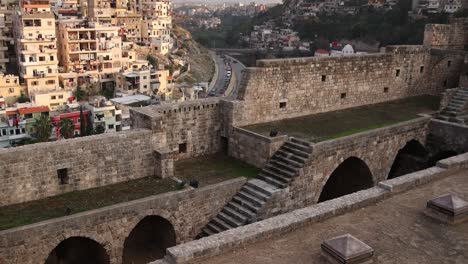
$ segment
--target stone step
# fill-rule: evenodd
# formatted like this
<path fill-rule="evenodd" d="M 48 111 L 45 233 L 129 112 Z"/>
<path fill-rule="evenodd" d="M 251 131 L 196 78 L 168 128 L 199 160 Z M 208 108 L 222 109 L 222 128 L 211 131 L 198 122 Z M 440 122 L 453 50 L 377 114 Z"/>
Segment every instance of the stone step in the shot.
<path fill-rule="evenodd" d="M 292 177 L 288 177 L 274 172 L 272 171 L 266 170 L 262 170 L 262 172 L 258 175 L 263 175 L 269 177 L 270 177 L 278 181 L 285 183 L 289 183 L 291 182 L 293 178 Z"/>
<path fill-rule="evenodd" d="M 302 158 L 307 159 L 309 158 L 309 153 L 305 152 L 304 151 L 289 147 L 290 146 L 284 145 L 282 146 L 281 146 L 280 150 L 287 153 L 291 153 Z"/>
<path fill-rule="evenodd" d="M 258 211 L 261 207 L 246 200 L 241 197 L 236 195 L 236 196 L 233 197 L 233 201 L 251 211 L 257 213 Z"/>
<path fill-rule="evenodd" d="M 277 187 L 282 189 L 287 187 L 289 183 L 284 180 L 280 180 L 277 178 L 269 176 L 270 175 L 259 174 L 257 177 Z"/>
<path fill-rule="evenodd" d="M 303 145 L 307 147 L 311 147 L 311 146 L 310 142 L 300 139 L 292 137 L 291 136 L 290 141 L 291 141 L 297 144 L 299 144 Z"/>
<path fill-rule="evenodd" d="M 450 105 L 450 104 L 443 110 L 447 111 L 451 111 L 458 112 L 462 110 L 463 108 L 463 106 L 458 106 Z"/>
<path fill-rule="evenodd" d="M 244 223 L 234 218 L 223 212 L 221 212 L 216 216 L 234 228 L 244 225 Z"/>
<path fill-rule="evenodd" d="M 228 230 L 234 227 L 230 225 L 230 224 L 224 221 L 217 216 L 211 220 L 213 221 L 209 222 L 215 225 L 220 229 L 223 231 Z"/>
<path fill-rule="evenodd" d="M 439 114 L 436 118 L 437 119 L 447 121 L 449 121 L 450 117 L 442 115 Z"/>
<path fill-rule="evenodd" d="M 293 153 L 291 153 L 287 151 L 279 149 L 275 154 L 276 155 L 281 156 L 288 159 L 298 162 L 302 164 L 305 164 L 308 158 L 303 158 L 305 157 L 298 156 Z"/>
<path fill-rule="evenodd" d="M 212 232 L 210 233 L 216 233 L 214 234 L 219 233 L 225 231 L 223 230 L 225 229 L 221 228 L 213 223 L 213 221 L 209 221 L 211 222 L 207 224 L 206 228 Z"/>
<path fill-rule="evenodd" d="M 275 154 L 272 158 L 272 160 L 276 160 L 286 164 L 288 164 L 294 167 L 298 168 L 302 168 L 304 165 L 303 163 L 296 161 L 293 160 L 283 156 Z"/>
<path fill-rule="evenodd" d="M 267 171 L 276 173 L 280 175 L 284 175 L 285 177 L 290 178 L 294 177 L 298 174 L 295 172 L 294 172 L 282 169 L 278 167 L 271 164 L 267 164 L 262 170 L 263 171 Z"/>
<path fill-rule="evenodd" d="M 274 191 L 278 189 L 277 187 L 266 182 L 262 180 L 258 179 L 252 179 L 247 182 L 246 185 L 256 190 L 265 194 L 265 195 L 270 196 L 272 195 Z"/>
<path fill-rule="evenodd" d="M 271 159 L 268 163 L 273 165 L 279 168 L 292 172 L 296 174 L 301 167 L 297 167 L 280 161 L 273 159 Z"/>
<path fill-rule="evenodd" d="M 458 114 L 457 112 L 444 110 L 440 113 L 443 115 L 451 117 L 457 116 Z"/>
<path fill-rule="evenodd" d="M 238 203 L 233 201 L 232 201 L 228 203 L 226 207 L 230 208 L 233 210 L 234 210 L 240 214 L 243 215 L 248 219 L 252 220 L 256 216 L 255 212 L 250 210 L 250 209 L 245 207 Z"/>
<path fill-rule="evenodd" d="M 221 213 L 222 212 L 227 215 L 233 218 L 237 221 L 243 225 L 247 223 L 249 219 L 246 216 L 227 206 L 226 206 L 222 209 Z"/>
<path fill-rule="evenodd" d="M 210 228 L 206 227 L 202 229 L 202 236 L 208 236 L 216 234 L 217 232 L 212 231 Z"/>
<path fill-rule="evenodd" d="M 453 100 L 454 99 L 460 101 L 464 101 L 468 99 L 468 95 L 459 94 L 455 94 L 451 99 Z"/>
<path fill-rule="evenodd" d="M 310 153 L 311 151 L 311 147 L 309 146 L 305 146 L 301 144 L 290 141 L 286 141 L 284 144 L 285 146 L 302 151 L 306 153 Z"/>
<path fill-rule="evenodd" d="M 266 202 L 252 195 L 247 193 L 242 190 L 238 192 L 236 196 L 238 196 L 247 201 L 257 206 L 258 207 L 262 207 L 262 205 Z"/>
<path fill-rule="evenodd" d="M 244 185 L 241 190 L 242 191 L 247 193 L 261 200 L 266 201 L 268 200 L 270 196 L 263 193 L 246 185 Z"/>
<path fill-rule="evenodd" d="M 449 102 L 450 103 L 456 103 L 464 105 L 466 102 L 466 100 L 464 99 L 458 99 L 454 97 L 453 96 Z"/>

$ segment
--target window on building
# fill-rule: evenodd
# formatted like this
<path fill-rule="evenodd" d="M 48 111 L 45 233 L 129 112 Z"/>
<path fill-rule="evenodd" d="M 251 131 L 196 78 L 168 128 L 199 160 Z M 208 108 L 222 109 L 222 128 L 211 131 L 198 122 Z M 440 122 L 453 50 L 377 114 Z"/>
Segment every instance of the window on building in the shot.
<path fill-rule="evenodd" d="M 114 129 L 114 125 L 113 124 L 109 124 L 111 125 L 108 125 L 108 129 Z"/>
<path fill-rule="evenodd" d="M 447 87 L 448 83 L 448 82 L 447 78 L 443 83 L 443 86 L 446 87 Z"/>
<path fill-rule="evenodd" d="M 389 89 L 388 87 L 384 87 L 384 93 L 388 93 Z"/>
<path fill-rule="evenodd" d="M 3 136 L 7 135 L 7 130 L 6 129 L 2 129 L 2 131 L 1 135 Z"/>
<path fill-rule="evenodd" d="M 451 67 L 451 63 L 452 63 L 450 59 L 447 63 L 447 67 Z"/>
<path fill-rule="evenodd" d="M 420 66 L 420 73 L 423 73 L 424 71 L 424 66 Z"/>
<path fill-rule="evenodd" d="M 183 143 L 179 144 L 179 153 L 187 153 L 187 145 L 186 143 Z"/>
<path fill-rule="evenodd" d="M 17 135 L 21 134 L 21 130 L 18 128 L 16 129 L 15 130 L 15 134 Z"/>
<path fill-rule="evenodd" d="M 50 61 L 54 61 L 54 56 L 50 56 Z"/>
<path fill-rule="evenodd" d="M 33 86 L 38 86 L 38 81 L 32 81 L 31 84 Z"/>
<path fill-rule="evenodd" d="M 400 69 L 396 69 L 396 71 L 395 76 L 398 77 L 400 76 Z"/>
<path fill-rule="evenodd" d="M 25 128 L 21 128 L 21 131 L 23 134 L 26 133 L 26 129 Z"/>
<path fill-rule="evenodd" d="M 13 88 L 9 88 L 9 93 L 14 93 L 15 91 L 15 89 Z"/>
<path fill-rule="evenodd" d="M 51 85 L 55 84 L 55 80 L 47 80 L 46 83 L 47 85 Z"/>
<path fill-rule="evenodd" d="M 51 100 L 56 100 L 56 96 L 51 96 Z"/>
<path fill-rule="evenodd" d="M 347 95 L 346 93 L 341 93 L 340 97 L 341 99 L 345 99 Z"/>
<path fill-rule="evenodd" d="M 144 85 L 144 89 L 147 89 L 147 85 Z"/>
<path fill-rule="evenodd" d="M 40 58 L 39 56 L 39 61 L 45 61 L 45 57 L 41 56 Z"/>
<path fill-rule="evenodd" d="M 279 107 L 282 108 L 286 108 L 287 103 L 285 102 L 280 102 Z"/>
<path fill-rule="evenodd" d="M 326 75 L 322 75 L 321 77 L 321 81 L 324 82 L 326 81 Z"/>
<path fill-rule="evenodd" d="M 143 79 L 146 80 L 147 78 L 147 76 L 143 76 Z"/>
<path fill-rule="evenodd" d="M 63 99 L 63 95 L 59 95 L 58 97 L 59 99 Z"/>
<path fill-rule="evenodd" d="M 59 184 L 62 185 L 67 184 L 69 183 L 69 179 L 68 170 L 67 168 L 62 168 L 64 169 L 58 169 L 57 171 L 57 175 L 59 180 Z"/>
<path fill-rule="evenodd" d="M 6 83 L 10 83 L 10 79 L 6 79 Z"/>
<path fill-rule="evenodd" d="M 33 117 L 32 113 L 27 113 L 29 114 L 25 114 L 24 116 L 26 119 L 33 118 Z"/>

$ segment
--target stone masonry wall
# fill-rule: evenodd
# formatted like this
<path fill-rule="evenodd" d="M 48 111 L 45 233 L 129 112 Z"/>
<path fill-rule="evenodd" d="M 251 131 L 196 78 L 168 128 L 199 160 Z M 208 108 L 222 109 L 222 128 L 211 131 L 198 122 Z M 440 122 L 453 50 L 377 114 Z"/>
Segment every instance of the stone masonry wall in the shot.
<path fill-rule="evenodd" d="M 154 165 L 153 146 L 151 131 L 147 130 L 136 130 L 124 132 L 98 135 L 80 138 L 31 145 L 7 149 L 0 149 L 0 206 L 24 202 L 39 199 L 72 191 L 86 189 L 154 175 Z M 68 174 L 68 184 L 61 184 L 58 175 L 58 169 L 66 169 Z"/>
<path fill-rule="evenodd" d="M 215 216 L 240 188 L 245 182 L 244 177 L 232 180 L 198 189 L 190 189 L 158 195 L 82 213 L 9 230 L 0 231 L 0 263 L 5 264 L 15 263 L 28 264 L 44 263 L 51 251 L 62 241 L 70 237 L 77 236 L 90 238 L 101 244 L 106 249 L 112 264 L 121 264 L 124 242 L 131 231 L 145 216 L 154 215 L 160 216 L 170 221 L 176 232 L 177 244 L 192 240 L 208 222 L 211 218 Z"/>
<path fill-rule="evenodd" d="M 466 44 L 468 46 L 468 35 L 467 33 L 468 19 L 464 18 L 455 18 L 451 19 L 449 24 L 426 24 L 425 28 L 424 41 L 424 45 L 428 47 L 449 49 L 453 49 L 462 50 Z"/>
<path fill-rule="evenodd" d="M 439 94 L 446 88 L 457 85 L 464 56 L 464 52 L 434 52 L 422 46 L 391 46 L 386 48 L 386 53 L 360 55 L 339 57 L 301 58 L 257 61 L 257 68 L 247 68 L 239 92 L 238 100 L 230 103 L 233 126 L 240 126 L 277 120 L 353 107 L 424 94 Z"/>
<path fill-rule="evenodd" d="M 179 159 L 193 157 L 216 152 L 220 150 L 220 143 L 222 120 L 220 116 L 219 103 L 219 99 L 215 98 L 196 100 L 181 103 L 167 104 L 130 109 L 130 111 L 133 123 L 133 127 L 146 128 L 151 129 L 158 140 L 158 148 L 167 148 L 176 152 L 175 158 Z"/>
<path fill-rule="evenodd" d="M 272 138 L 257 134 L 244 129 L 234 127 L 229 139 L 229 146 L 228 151 L 229 155 L 259 168 L 262 168 L 271 157 L 281 146 L 287 139 L 286 135 L 279 136 Z"/>
<path fill-rule="evenodd" d="M 372 174 L 374 185 L 378 182 L 386 180 L 388 174 L 398 152 L 402 148 L 411 140 L 416 139 L 424 146 L 429 129 L 430 117 L 421 117 L 421 118 L 395 125 L 336 139 L 320 142 L 312 145 L 313 150 L 312 155 L 306 165 L 288 188 L 287 192 L 282 193 L 275 205 L 282 209 L 276 210 L 276 214 L 288 212 L 292 210 L 315 204 L 318 200 L 322 190 L 328 179 L 336 168 L 345 160 L 350 157 L 356 157 L 365 162 Z"/>
<path fill-rule="evenodd" d="M 435 119 L 430 121 L 430 131 L 429 135 L 428 140 L 430 140 L 432 145 L 436 146 L 441 151 L 454 151 L 460 153 L 468 152 L 468 126 L 458 124 Z"/>

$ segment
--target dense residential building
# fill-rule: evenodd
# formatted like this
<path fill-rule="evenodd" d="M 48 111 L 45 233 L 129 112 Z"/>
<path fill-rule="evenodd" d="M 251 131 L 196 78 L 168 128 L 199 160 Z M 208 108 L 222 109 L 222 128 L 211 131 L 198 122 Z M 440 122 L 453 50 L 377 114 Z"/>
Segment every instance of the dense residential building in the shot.
<path fill-rule="evenodd" d="M 3 97 L 7 104 L 8 103 L 13 103 L 22 93 L 25 94 L 25 87 L 21 85 L 20 86 L 19 77 L 14 75 L 5 75 L 1 73 L 0 74 L 0 98 L 2 98 Z"/>
<path fill-rule="evenodd" d="M 47 106 L 53 111 L 59 110 L 61 109 L 65 109 L 68 104 L 73 102 L 73 95 L 72 91 L 68 90 L 54 90 L 56 91 L 51 91 L 37 92 L 32 94 L 30 98 L 33 103 L 37 105 Z"/>
<path fill-rule="evenodd" d="M 67 20 L 59 21 L 57 30 L 58 34 L 60 60 L 60 65 L 66 73 L 75 72 L 73 73 L 94 75 L 101 83 L 101 87 L 113 87 L 113 74 L 118 72 L 122 67 L 122 41 L 119 35 L 119 27 L 78 19 Z"/>
<path fill-rule="evenodd" d="M 103 97 L 97 97 L 89 103 L 85 105 L 85 108 L 89 110 L 92 117 L 91 119 L 93 122 L 93 128 L 96 130 L 98 126 L 102 126 L 105 132 L 111 132 L 122 131 L 121 121 L 122 119 L 122 111 L 117 109 L 110 101 L 108 101 Z"/>
<path fill-rule="evenodd" d="M 18 60 L 19 73 L 22 81 L 26 84 L 29 92 L 34 91 L 53 90 L 58 88 L 58 66 L 56 42 L 55 21 L 54 15 L 51 11 L 49 2 L 46 0 L 36 0 L 26 1 L 20 1 L 21 9 L 15 12 L 15 33 L 16 49 Z"/>
<path fill-rule="evenodd" d="M 7 63 L 9 63 L 9 53 L 11 50 L 8 50 L 13 47 L 13 34 L 12 30 L 13 26 L 13 14 L 12 5 L 13 1 L 9 0 L 0 0 L 0 11 L 0 72 L 5 72 L 7 68 Z"/>

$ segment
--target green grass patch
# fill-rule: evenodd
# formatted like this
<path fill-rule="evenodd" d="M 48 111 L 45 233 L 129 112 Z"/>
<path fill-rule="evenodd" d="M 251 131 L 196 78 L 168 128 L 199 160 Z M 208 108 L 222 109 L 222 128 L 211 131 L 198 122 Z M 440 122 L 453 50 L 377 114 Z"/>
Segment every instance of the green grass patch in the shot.
<path fill-rule="evenodd" d="M 429 113 L 438 110 L 440 98 L 435 96 L 417 96 L 388 102 L 324 113 L 265 123 L 246 126 L 245 129 L 264 135 L 268 135 L 271 130 L 276 129 L 280 134 L 292 136 L 315 142 L 341 137 L 370 130 L 395 124 L 413 119 L 418 118 L 420 113 Z"/>
<path fill-rule="evenodd" d="M 199 181 L 200 186 L 204 186 L 239 177 L 253 178 L 259 173 L 259 169 L 239 160 L 227 156 L 219 153 L 218 154 L 208 155 L 200 157 L 177 161 L 175 165 L 175 177 L 188 181 L 194 179 Z"/>
<path fill-rule="evenodd" d="M 3 230 L 34 223 L 59 217 L 65 216 L 67 207 L 71 209 L 71 214 L 73 214 L 116 204 L 167 192 L 177 190 L 176 182 L 170 179 L 157 179 L 153 177 L 148 177 L 120 183 L 84 190 L 71 192 L 60 195 L 29 202 L 7 206 L 0 207 L 0 230 Z"/>

